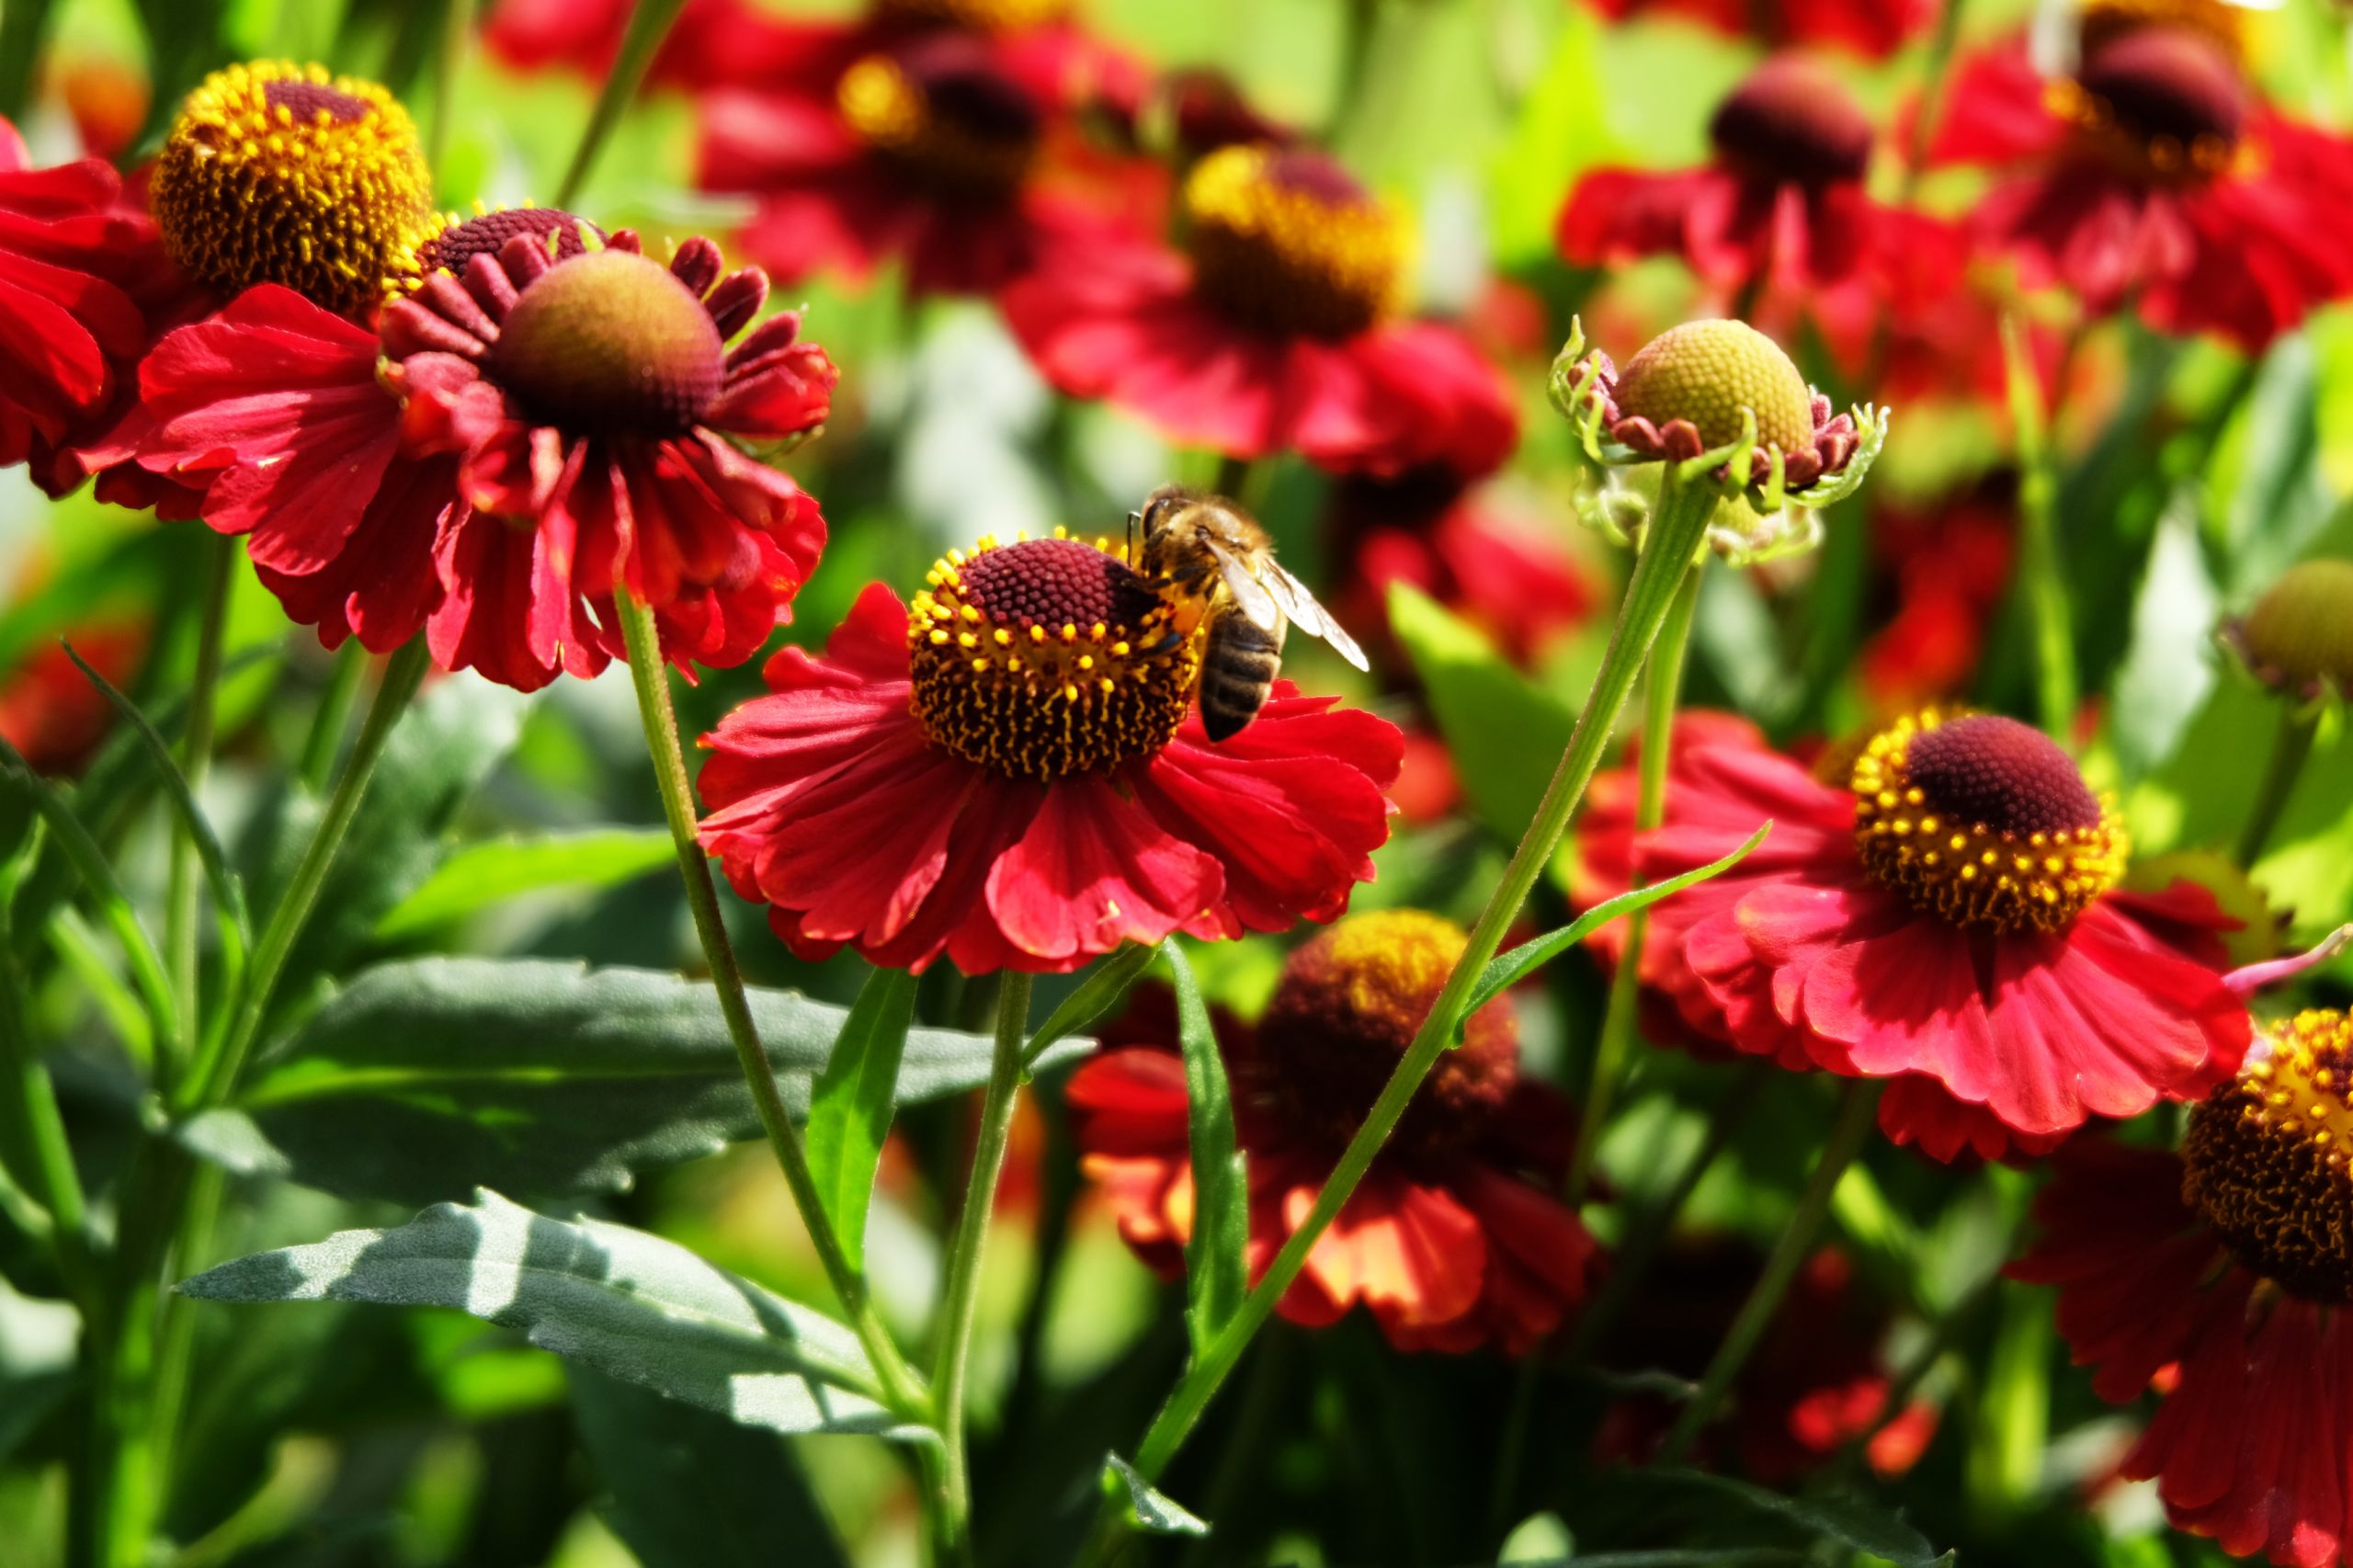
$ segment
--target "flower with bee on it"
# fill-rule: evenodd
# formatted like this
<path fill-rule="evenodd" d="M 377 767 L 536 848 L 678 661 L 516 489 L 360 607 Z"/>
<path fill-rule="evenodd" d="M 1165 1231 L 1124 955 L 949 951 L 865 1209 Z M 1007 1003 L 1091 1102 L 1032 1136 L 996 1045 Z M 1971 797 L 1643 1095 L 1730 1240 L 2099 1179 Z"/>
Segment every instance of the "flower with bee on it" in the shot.
<path fill-rule="evenodd" d="M 766 666 L 770 693 L 744 704 L 704 740 L 702 842 L 743 896 L 769 904 L 771 927 L 798 953 L 817 958 L 850 946 L 876 964 L 921 971 L 945 955 L 962 971 L 1069 972 L 1129 940 L 1153 944 L 1177 931 L 1211 939 L 1336 918 L 1388 835 L 1386 790 L 1398 773 L 1404 743 L 1394 725 L 1278 682 L 1246 730 L 1212 745 L 1193 707 L 1201 638 L 1177 630 L 1178 607 L 1129 564 L 1117 542 L 1056 537 L 951 550 L 909 606 L 881 583 L 868 587 L 821 654 L 786 648 Z"/>
<path fill-rule="evenodd" d="M 1638 538 L 1649 520 L 1663 465 L 1672 465 L 1678 480 L 1715 484 L 1721 496 L 1707 533 L 1711 547 L 1736 563 L 1751 563 L 1812 549 L 1820 540 L 1819 510 L 1859 489 L 1885 440 L 1889 410 L 1860 405 L 1843 415 L 1809 385 L 1779 345 L 1745 322 L 1711 319 L 1686 323 L 1659 335 L 1621 369 L 1599 349 L 1587 355 L 1580 325 L 1553 361 L 1548 388 L 1552 404 L 1574 426 L 1582 452 L 1601 475 L 1602 484 L 1585 497 L 1585 519 L 1621 544 Z"/>

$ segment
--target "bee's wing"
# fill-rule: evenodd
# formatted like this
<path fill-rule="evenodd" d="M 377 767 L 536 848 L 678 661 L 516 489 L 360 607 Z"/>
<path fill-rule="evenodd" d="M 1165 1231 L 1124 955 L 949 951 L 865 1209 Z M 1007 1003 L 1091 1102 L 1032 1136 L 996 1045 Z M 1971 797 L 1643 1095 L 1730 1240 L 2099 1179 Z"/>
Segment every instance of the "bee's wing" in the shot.
<path fill-rule="evenodd" d="M 1249 562 L 1212 539 L 1206 541 L 1220 566 L 1222 579 L 1245 617 L 1263 631 L 1273 631 L 1282 614 L 1269 590 L 1253 572 Z"/>
<path fill-rule="evenodd" d="M 1358 645 L 1302 583 L 1277 562 L 1267 562 L 1268 576 L 1265 588 L 1295 627 L 1324 641 L 1360 671 L 1369 669 L 1368 660 Z"/>

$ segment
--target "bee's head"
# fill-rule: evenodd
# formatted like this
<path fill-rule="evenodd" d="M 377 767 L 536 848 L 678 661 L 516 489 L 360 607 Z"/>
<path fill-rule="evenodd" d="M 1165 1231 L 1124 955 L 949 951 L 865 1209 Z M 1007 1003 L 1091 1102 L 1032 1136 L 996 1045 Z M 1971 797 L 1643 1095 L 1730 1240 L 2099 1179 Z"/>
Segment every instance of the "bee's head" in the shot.
<path fill-rule="evenodd" d="M 1131 520 L 1148 540 L 1183 509 L 1199 499 L 1197 493 L 1184 486 L 1171 484 L 1163 486 L 1153 493 L 1137 512 L 1131 515 Z"/>

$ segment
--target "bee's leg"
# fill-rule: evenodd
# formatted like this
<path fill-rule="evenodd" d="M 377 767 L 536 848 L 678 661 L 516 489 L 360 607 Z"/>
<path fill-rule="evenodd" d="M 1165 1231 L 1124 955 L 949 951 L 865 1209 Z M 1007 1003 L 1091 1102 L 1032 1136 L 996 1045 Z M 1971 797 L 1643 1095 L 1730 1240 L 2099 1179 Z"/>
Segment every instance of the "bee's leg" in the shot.
<path fill-rule="evenodd" d="M 1183 642 L 1184 636 L 1171 630 L 1150 643 L 1135 650 L 1135 657 L 1149 658 L 1173 650 Z"/>
<path fill-rule="evenodd" d="M 1137 510 L 1131 510 L 1127 516 L 1125 559 L 1131 567 L 1139 563 L 1136 533 L 1142 514 Z"/>

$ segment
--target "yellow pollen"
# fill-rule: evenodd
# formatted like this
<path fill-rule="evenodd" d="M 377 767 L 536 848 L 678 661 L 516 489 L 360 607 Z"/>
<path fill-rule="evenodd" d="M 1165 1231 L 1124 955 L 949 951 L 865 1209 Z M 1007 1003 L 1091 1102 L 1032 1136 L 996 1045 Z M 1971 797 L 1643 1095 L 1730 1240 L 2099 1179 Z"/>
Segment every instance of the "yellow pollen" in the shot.
<path fill-rule="evenodd" d="M 225 292 L 271 281 L 293 289 L 324 308 L 355 318 L 416 266 L 413 252 L 435 229 L 430 179 L 414 125 L 405 110 L 380 85 L 286 62 L 261 62 L 216 70 L 189 94 L 154 164 L 150 200 L 168 255 L 193 278 Z"/>
<path fill-rule="evenodd" d="M 1201 159 L 1187 180 L 1183 195 L 1198 290 L 1245 324 L 1277 333 L 1338 338 L 1354 335 L 1397 312 L 1403 307 L 1412 239 L 1404 216 L 1391 206 L 1346 185 L 1346 176 L 1315 154 L 1253 145 L 1224 147 Z"/>
<path fill-rule="evenodd" d="M 2353 1186 L 2347 1175 L 2347 1154 L 2353 1152 L 2353 1111 L 2342 1086 L 2353 1063 L 2353 1022 L 2343 1012 L 2310 1010 L 2262 1029 L 2239 1076 L 2194 1109 L 2184 1148 L 2184 1198 L 2223 1238 L 2245 1267 L 2296 1294 L 2341 1306 L 2353 1299 Z"/>
<path fill-rule="evenodd" d="M 844 122 L 870 147 L 912 181 L 943 197 L 982 202 L 1003 201 L 1017 192 L 1038 161 L 1041 126 L 1034 102 L 1018 84 L 977 65 L 945 80 L 928 84 L 890 53 L 879 53 L 858 60 L 840 76 L 835 99 Z"/>
<path fill-rule="evenodd" d="M 2130 839 L 2112 799 L 2090 796 L 2063 753 L 2013 722 L 1929 710 L 1901 721 L 1870 739 L 1856 757 L 1850 786 L 1856 800 L 1855 837 L 1859 857 L 1872 879 L 1956 926 L 1998 932 L 2062 929 L 2122 877 Z M 1925 766 L 1939 790 L 1957 790 L 1977 809 L 2001 820 L 1960 820 L 1952 801 L 1935 801 L 1912 777 Z M 1917 754 L 1923 737 L 1961 724 L 1932 744 L 1934 759 Z M 2057 812 L 2067 825 L 2042 825 L 2035 817 Z"/>

